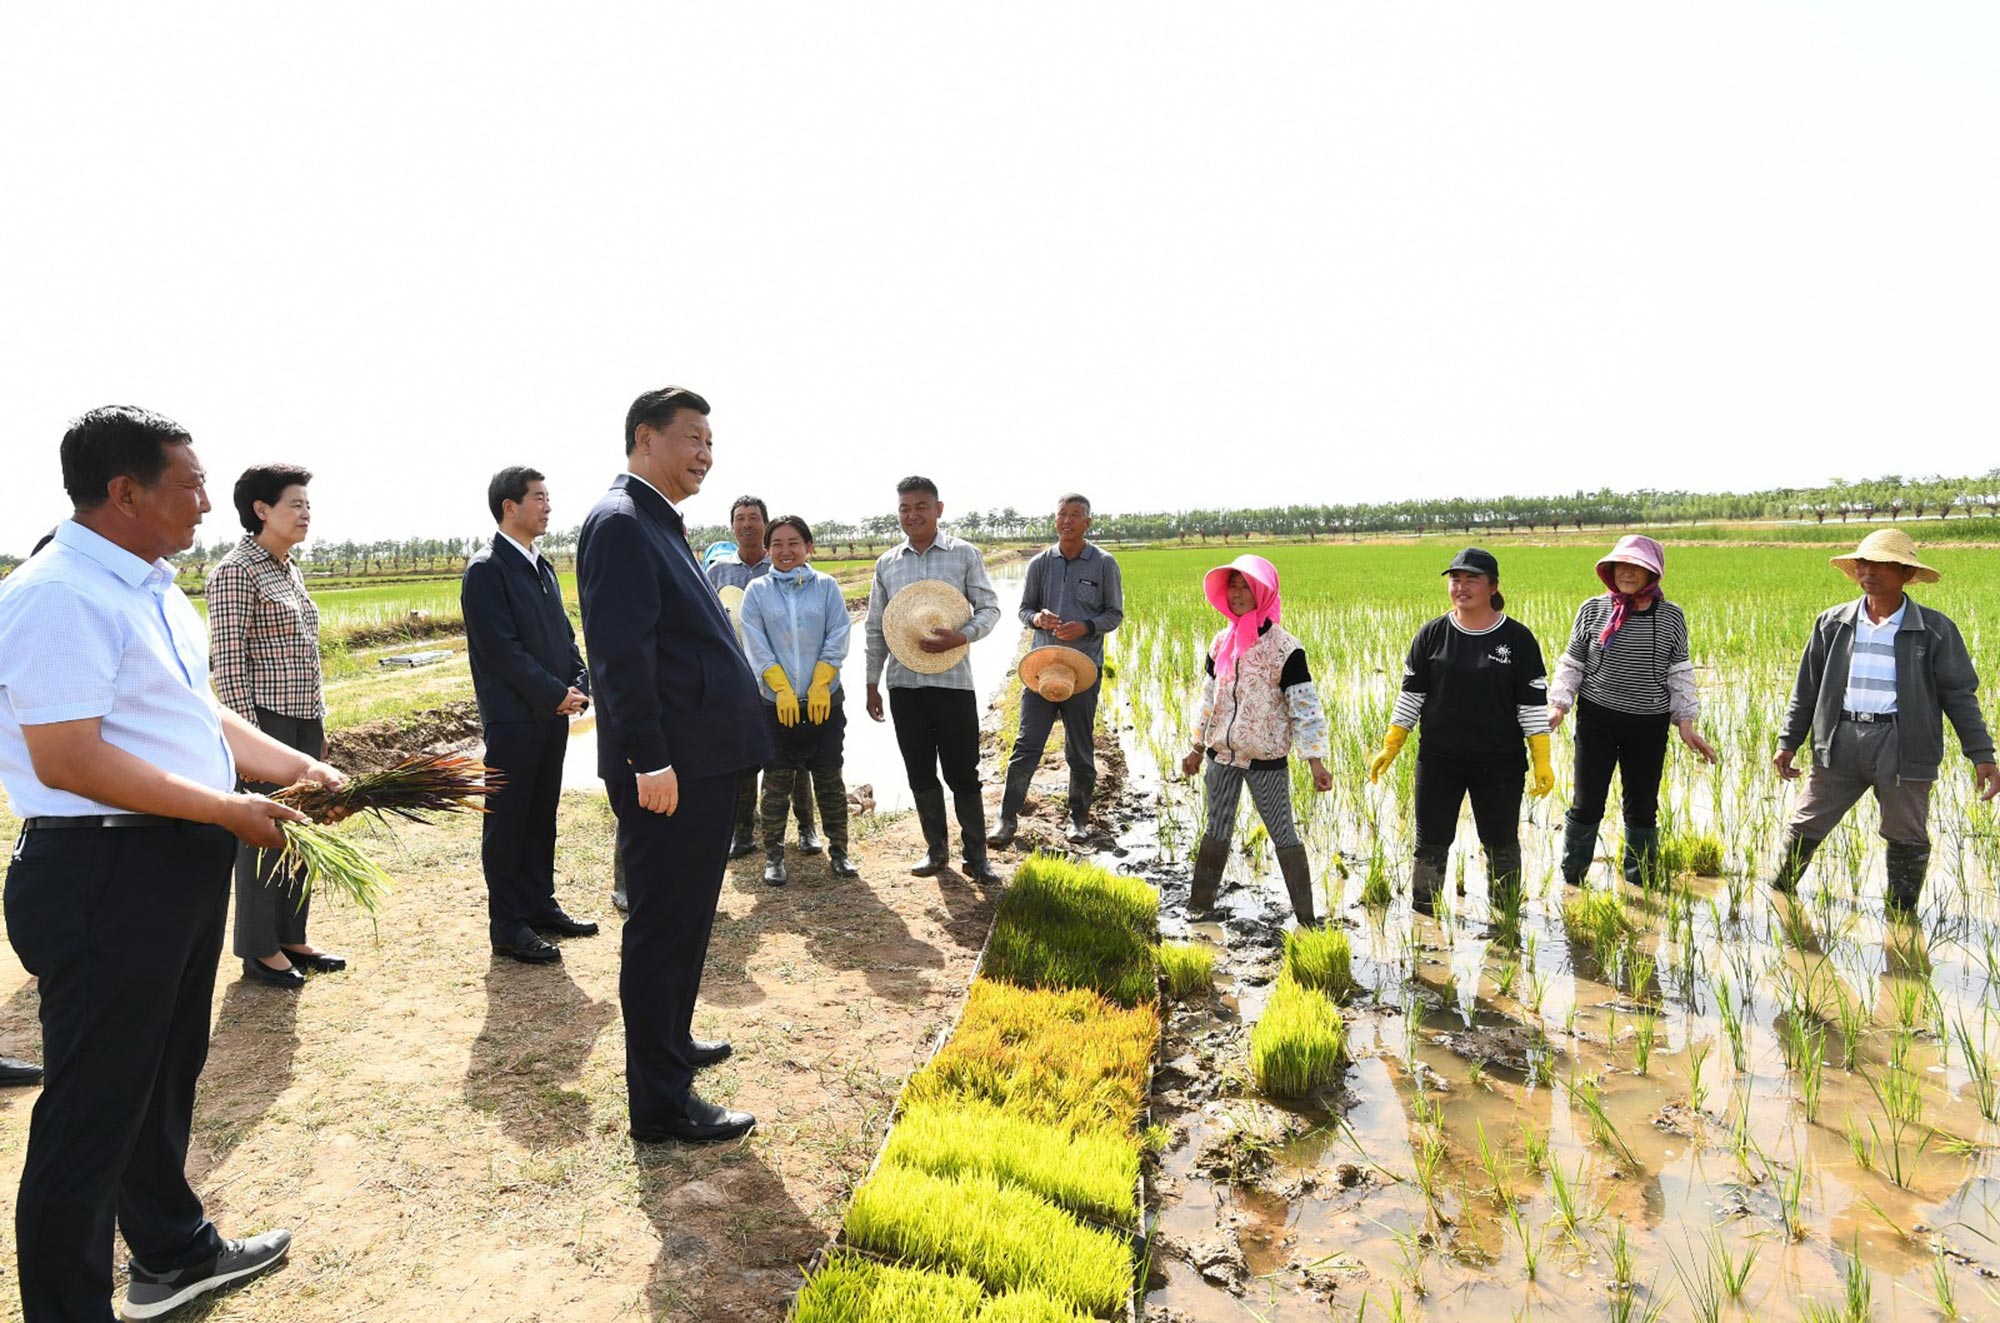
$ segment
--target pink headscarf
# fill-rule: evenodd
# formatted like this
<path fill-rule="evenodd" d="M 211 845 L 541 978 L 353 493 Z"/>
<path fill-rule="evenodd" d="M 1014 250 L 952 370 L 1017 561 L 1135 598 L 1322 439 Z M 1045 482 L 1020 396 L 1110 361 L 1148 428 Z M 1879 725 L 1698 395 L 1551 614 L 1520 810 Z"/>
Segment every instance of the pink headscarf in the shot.
<path fill-rule="evenodd" d="M 1265 623 L 1278 621 L 1282 616 L 1278 574 L 1271 562 L 1260 556 L 1245 553 L 1228 565 L 1211 569 L 1204 578 L 1204 591 L 1210 603 L 1232 623 L 1216 635 L 1211 647 L 1217 677 L 1226 678 L 1232 674 L 1238 657 L 1256 645 Z M 1233 613 L 1228 602 L 1228 580 L 1232 571 L 1242 574 L 1250 586 L 1254 604 L 1252 610 L 1239 617 Z"/>
<path fill-rule="evenodd" d="M 1642 535 L 1629 535 L 1621 538 L 1611 551 L 1597 563 L 1597 575 L 1609 590 L 1613 601 L 1612 613 L 1600 635 L 1599 644 L 1605 646 L 1626 621 L 1628 613 L 1644 604 L 1663 599 L 1661 584 L 1664 568 L 1664 549 L 1658 541 Z M 1626 594 L 1618 591 L 1612 566 L 1623 563 L 1647 570 L 1654 576 L 1652 583 L 1638 593 Z"/>

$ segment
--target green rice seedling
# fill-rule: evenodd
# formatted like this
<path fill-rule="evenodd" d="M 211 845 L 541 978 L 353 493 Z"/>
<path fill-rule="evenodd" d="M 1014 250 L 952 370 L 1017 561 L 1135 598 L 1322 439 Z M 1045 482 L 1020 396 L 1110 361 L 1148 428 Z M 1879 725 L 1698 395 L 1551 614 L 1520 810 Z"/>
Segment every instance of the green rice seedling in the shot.
<path fill-rule="evenodd" d="M 1954 1032 L 1981 1117 L 1990 1122 L 2000 1119 L 2000 1080 L 1997 1080 L 1992 1060 L 1983 1048 L 1986 1011 L 1982 1006 L 1982 1033 L 1975 1038 L 1962 1017 L 1955 1022 Z"/>
<path fill-rule="evenodd" d="M 1553 1208 L 1551 1224 L 1578 1248 L 1583 1248 L 1583 1231 L 1597 1220 L 1600 1210 L 1592 1209 L 1583 1199 L 1583 1160 L 1580 1156 L 1574 1177 L 1567 1177 L 1558 1163 L 1549 1165 Z"/>
<path fill-rule="evenodd" d="M 1903 1058 L 1896 1058 L 1878 1077 L 1869 1077 L 1869 1082 L 1887 1117 L 1892 1121 L 1907 1125 L 1920 1124 L 1923 1116 L 1924 1102 L 1921 1077 L 1908 1067 Z"/>
<path fill-rule="evenodd" d="M 1115 876 L 1093 865 L 1035 853 L 1021 863 L 999 903 L 983 967 L 988 977 L 1032 988 L 1090 988 L 1126 1007 L 1155 999 L 1157 986 L 1152 947 L 1157 921 L 1157 893 L 1143 881 Z"/>
<path fill-rule="evenodd" d="M 1288 971 L 1281 973 L 1262 1014 L 1250 1034 L 1250 1062 L 1253 1079 L 1260 1090 L 1274 1097 L 1303 1098 L 1314 1088 L 1337 1080 L 1343 1066 L 1345 1029 L 1339 1010 L 1323 993 L 1302 986 Z"/>
<path fill-rule="evenodd" d="M 1821 1028 L 1807 1036 L 1798 1067 L 1799 1095 L 1805 1118 L 1810 1124 L 1818 1121 L 1824 1076 L 1824 1058 L 1825 1030 Z"/>
<path fill-rule="evenodd" d="M 1935 1309 L 1940 1316 L 1948 1320 L 1957 1320 L 1960 1316 L 1956 1297 L 1955 1278 L 1951 1262 L 1941 1243 L 1934 1247 L 1930 1265 L 1930 1273 Z"/>
<path fill-rule="evenodd" d="M 1694 1254 L 1690 1248 L 1689 1259 L 1683 1260 L 1677 1252 L 1669 1250 L 1669 1256 L 1689 1306 L 1690 1318 L 1696 1323 L 1719 1323 L 1728 1297 L 1716 1269 L 1712 1254 Z"/>
<path fill-rule="evenodd" d="M 1890 998 L 1896 1017 L 1895 1023 L 1897 1028 L 1906 1031 L 1914 1030 L 1923 1020 L 1925 1007 L 1925 986 L 1913 980 L 1898 979 L 1890 983 Z"/>
<path fill-rule="evenodd" d="M 804 1284 L 789 1316 L 790 1323 L 899 1323 L 920 1318 L 935 1323 L 975 1323 L 984 1294 L 978 1281 L 964 1274 L 881 1264 L 850 1253 L 837 1253 Z"/>
<path fill-rule="evenodd" d="M 1716 1275 L 1727 1297 L 1738 1300 L 1742 1298 L 1759 1253 L 1759 1246 L 1753 1242 L 1745 1245 L 1742 1257 L 1738 1259 L 1731 1254 L 1726 1234 L 1719 1228 L 1710 1234 L 1709 1253 L 1716 1269 Z"/>
<path fill-rule="evenodd" d="M 1660 1296 L 1657 1292 L 1657 1272 L 1644 1291 L 1645 1300 L 1642 1305 L 1639 1290 L 1634 1284 L 1613 1290 L 1608 1314 L 1612 1323 L 1659 1323 L 1671 1301 L 1671 1296 Z"/>
<path fill-rule="evenodd" d="M 1628 939 L 1624 963 L 1628 990 L 1635 1000 L 1650 1001 L 1657 963 L 1654 958 L 1639 951 L 1635 939 Z"/>
<path fill-rule="evenodd" d="M 845 1235 L 857 1249 L 882 1254 L 908 1265 L 961 1270 L 992 1290 L 1034 1287 L 1082 1310 L 1105 1314 L 1122 1306 L 1134 1282 L 1133 1252 L 1124 1237 L 1085 1226 L 1060 1209 L 1023 1190 L 982 1175 L 941 1178 L 896 1165 L 884 1165 L 856 1191 L 844 1222 Z"/>
<path fill-rule="evenodd" d="M 1612 1279 L 1615 1287 L 1629 1287 L 1634 1284 L 1634 1266 L 1631 1246 L 1627 1234 L 1624 1220 L 1620 1218 L 1615 1225 L 1614 1233 L 1607 1242 L 1607 1249 L 1612 1267 Z"/>
<path fill-rule="evenodd" d="M 1649 1074 L 1650 1059 L 1657 1036 L 1659 1017 L 1658 1013 L 1649 1007 L 1637 1018 L 1635 1036 L 1635 1065 L 1638 1075 L 1645 1076 Z"/>
<path fill-rule="evenodd" d="M 1430 1206 L 1436 1208 L 1439 1204 L 1442 1190 L 1441 1176 L 1447 1150 L 1440 1133 L 1431 1127 L 1419 1128 L 1413 1143 L 1413 1168 L 1412 1183 Z"/>
<path fill-rule="evenodd" d="M 1023 1289 L 991 1296 L 982 1304 L 975 1323 L 1093 1323 L 1092 1316 L 1073 1308 L 1054 1296 L 1032 1289 Z"/>
<path fill-rule="evenodd" d="M 1639 1167 L 1639 1163 L 1610 1120 L 1604 1108 L 1599 1087 L 1595 1079 L 1587 1076 L 1579 1078 L 1572 1076 L 1568 1083 L 1570 1097 L 1584 1112 L 1593 1136 L 1601 1147 L 1616 1152 L 1635 1169 Z"/>
<path fill-rule="evenodd" d="M 1488 1179 L 1488 1190 L 1495 1205 L 1504 1209 L 1512 1206 L 1509 1179 L 1512 1165 L 1502 1148 L 1490 1142 L 1483 1126 L 1483 1120 L 1475 1123 L 1477 1150 L 1481 1166 Z"/>
<path fill-rule="evenodd" d="M 1529 1170 L 1537 1173 L 1545 1171 L 1549 1165 L 1549 1137 L 1545 1134 L 1539 1134 L 1525 1124 L 1520 1127 L 1525 1161 Z"/>
<path fill-rule="evenodd" d="M 1733 996 L 1730 982 L 1726 974 L 1718 974 L 1716 995 L 1717 1009 L 1729 1045 L 1733 1069 L 1740 1074 L 1747 1069 L 1747 1054 L 1744 1029 L 1740 1007 Z"/>
<path fill-rule="evenodd" d="M 1864 1171 L 1872 1171 L 1874 1166 L 1872 1149 L 1867 1135 L 1854 1115 L 1850 1113 L 1847 1117 L 1844 1132 L 1850 1154 L 1857 1168 Z"/>
<path fill-rule="evenodd" d="M 1871 1018 L 1868 1008 L 1842 984 L 1839 993 L 1838 1016 L 1842 1042 L 1842 1069 L 1853 1070 L 1857 1062 L 1861 1043 Z"/>
<path fill-rule="evenodd" d="M 1707 1091 L 1703 1078 L 1704 1065 L 1712 1047 L 1712 1043 L 1704 1042 L 1693 1046 L 1689 1049 L 1689 1075 L 1690 1105 L 1698 1112 L 1704 1109 Z"/>
<path fill-rule="evenodd" d="M 1204 943 L 1162 943 L 1157 950 L 1158 965 L 1171 996 L 1179 1000 L 1212 992 L 1215 955 L 1213 948 Z"/>
<path fill-rule="evenodd" d="M 1385 907 L 1393 900 L 1394 891 L 1386 854 L 1378 840 L 1370 856 L 1360 896 L 1361 905 L 1373 909 Z"/>
<path fill-rule="evenodd" d="M 1159 1016 L 1151 1005 L 1125 1010 L 1088 991 L 1028 990 L 982 978 L 973 982 L 959 1027 L 930 1063 L 910 1080 L 904 1099 L 910 1105 L 930 1100 L 986 1100 L 1011 1113 L 1076 1132 L 1096 1129 L 1126 1136 L 1134 1130 L 1142 1107 L 1148 1067 L 1160 1032 Z"/>
<path fill-rule="evenodd" d="M 1287 933 L 1285 941 L 1285 967 L 1301 985 L 1323 991 L 1337 1000 L 1344 1000 L 1355 990 L 1350 939 L 1345 931 L 1332 928 L 1297 928 Z"/>
<path fill-rule="evenodd" d="M 1495 993 L 1497 997 L 1504 998 L 1509 997 L 1521 971 L 1521 964 L 1519 960 L 1511 960 L 1502 964 L 1495 972 Z"/>
<path fill-rule="evenodd" d="M 1621 900 L 1615 890 L 1589 891 L 1566 899 L 1563 908 L 1565 926 L 1573 940 L 1587 941 L 1596 953 L 1600 965 L 1608 971 L 1614 964 L 1617 950 L 1633 926 Z"/>
<path fill-rule="evenodd" d="M 1530 1282 L 1537 1279 L 1540 1256 L 1546 1243 L 1546 1227 L 1538 1229 L 1531 1225 L 1518 1204 L 1508 1203 L 1505 1209 L 1509 1224 L 1521 1246 L 1525 1275 Z"/>
<path fill-rule="evenodd" d="M 1659 870 L 1662 879 L 1676 878 L 1683 874 L 1703 876 L 1721 876 L 1723 869 L 1724 850 L 1720 838 L 1711 833 L 1690 833 L 1674 832 L 1664 834 L 1659 846 Z"/>
<path fill-rule="evenodd" d="M 1527 1003 L 1530 1011 L 1539 1016 L 1549 985 L 1547 976 L 1540 970 L 1531 970 L 1529 974 L 1529 994 Z"/>
<path fill-rule="evenodd" d="M 1008 1113 L 991 1103 L 956 1101 L 946 1106 L 930 1101 L 908 1107 L 892 1131 L 881 1160 L 947 1178 L 977 1173 L 1032 1192 L 1072 1212 L 1128 1226 L 1136 1220 L 1135 1190 L 1139 1172 L 1139 1147 L 1133 1138 L 1096 1131 L 1077 1134 Z"/>
<path fill-rule="evenodd" d="M 1801 1161 L 1794 1164 L 1779 1181 L 1777 1188 L 1781 1226 L 1789 1240 L 1796 1242 L 1804 1238 L 1806 1231 L 1801 1215 L 1806 1175 L 1805 1163 Z M 1746 1261 L 1742 1271 L 1747 1275 L 1749 1265 Z M 1754 1258 L 1754 1249 L 1750 1257 Z"/>

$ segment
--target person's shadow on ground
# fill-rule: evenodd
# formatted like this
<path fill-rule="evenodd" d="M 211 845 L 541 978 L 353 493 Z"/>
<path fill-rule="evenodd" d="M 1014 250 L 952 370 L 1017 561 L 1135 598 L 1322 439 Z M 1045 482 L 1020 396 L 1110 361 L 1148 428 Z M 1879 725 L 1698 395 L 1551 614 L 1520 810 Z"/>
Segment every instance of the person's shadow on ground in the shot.
<path fill-rule="evenodd" d="M 201 1075 L 196 1104 L 197 1122 L 188 1157 L 189 1180 L 197 1186 L 208 1173 L 221 1166 L 235 1147 L 253 1132 L 292 1082 L 299 1041 L 297 1026 L 301 993 L 239 979 L 228 985 L 211 1036 L 206 1064 Z"/>
<path fill-rule="evenodd" d="M 485 1021 L 472 1046 L 463 1092 L 469 1106 L 498 1118 L 509 1137 L 529 1150 L 571 1145 L 587 1137 L 592 1119 L 589 1096 L 575 1085 L 601 1031 L 619 1014 L 614 1000 L 594 1001 L 579 988 L 563 965 L 529 966 L 495 955 L 485 978 Z"/>
<path fill-rule="evenodd" d="M 754 1140 L 711 1146 L 633 1144 L 641 1207 L 659 1236 L 660 1248 L 646 1290 L 649 1319 L 699 1319 L 703 1323 L 763 1322 L 783 1316 L 786 1298 L 802 1282 L 802 1270 L 823 1245 L 823 1234 L 790 1196 Z"/>

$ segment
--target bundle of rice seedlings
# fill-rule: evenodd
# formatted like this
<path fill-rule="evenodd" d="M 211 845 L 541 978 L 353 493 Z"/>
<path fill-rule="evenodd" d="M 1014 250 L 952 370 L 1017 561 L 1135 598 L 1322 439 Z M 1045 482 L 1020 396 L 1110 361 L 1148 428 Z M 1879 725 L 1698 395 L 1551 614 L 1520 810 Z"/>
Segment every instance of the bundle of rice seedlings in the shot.
<path fill-rule="evenodd" d="M 944 1177 L 977 1172 L 1028 1190 L 1076 1213 L 1127 1226 L 1136 1221 L 1136 1186 L 1139 1170 L 1139 1148 L 1134 1137 L 1097 1131 L 1076 1133 L 1009 1113 L 982 1099 L 920 1102 L 907 1109 L 892 1132 L 882 1160 Z"/>
<path fill-rule="evenodd" d="M 1336 1081 L 1343 1067 L 1345 1028 L 1339 1010 L 1325 994 L 1303 986 L 1288 969 L 1281 972 L 1263 1012 L 1251 1032 L 1250 1059 L 1252 1074 L 1258 1089 L 1273 1097 L 1304 1098 L 1313 1088 Z"/>
<path fill-rule="evenodd" d="M 332 893 L 346 898 L 374 919 L 393 887 L 389 875 L 344 834 L 314 822 L 285 821 L 280 826 L 285 838 L 280 867 L 272 879 L 297 878 L 302 907 L 307 897 Z"/>
<path fill-rule="evenodd" d="M 1123 1235 L 1084 1226 L 1070 1215 L 1026 1191 L 975 1173 L 946 1178 L 887 1164 L 856 1192 L 843 1227 L 851 1244 L 909 1265 L 962 1270 L 992 1290 L 1035 1288 L 1073 1307 L 1106 1316 L 1123 1307 L 1133 1286 L 1135 1266 L 1132 1249 Z"/>
<path fill-rule="evenodd" d="M 830 1259 L 801 1289 L 790 1315 L 791 1323 L 903 1323 L 907 1320 L 933 1320 L 937 1323 L 975 1323 L 985 1294 L 977 1281 L 966 1275 L 880 1264 L 853 1254 L 840 1254 Z"/>
<path fill-rule="evenodd" d="M 1096 1129 L 1129 1136 L 1142 1109 L 1148 1068 L 1160 1030 L 1158 1014 L 1151 1005 L 1124 1010 L 1089 991 L 1028 990 L 982 978 L 973 982 L 961 1023 L 949 1041 L 910 1082 L 904 1098 L 909 1105 L 928 1100 L 985 1100 L 1008 1112 L 1076 1133 Z"/>
<path fill-rule="evenodd" d="M 1157 963 L 1171 995 L 1178 999 L 1200 994 L 1206 994 L 1212 990 L 1215 955 L 1212 948 L 1202 943 L 1163 943 L 1156 949 Z"/>
<path fill-rule="evenodd" d="M 424 755 L 410 758 L 382 771 L 354 775 L 337 788 L 305 780 L 273 793 L 272 798 L 299 810 L 318 823 L 331 823 L 366 812 L 420 822 L 439 812 L 486 811 L 481 800 L 501 788 L 502 780 L 498 772 L 473 759 L 459 755 Z"/>
<path fill-rule="evenodd" d="M 1116 876 L 1094 866 L 1037 854 L 1022 863 L 999 904 L 983 968 L 989 976 L 1034 988 L 1091 988 L 1127 1007 L 1155 999 L 1157 991 L 1152 949 L 1157 923 L 1157 893 L 1146 883 Z"/>
<path fill-rule="evenodd" d="M 1705 877 L 1722 875 L 1723 847 L 1719 837 L 1711 833 L 1671 833 L 1664 836 L 1659 847 L 1659 870 L 1663 881 L 1687 873 Z"/>
<path fill-rule="evenodd" d="M 1563 906 L 1564 922 L 1572 940 L 1589 941 L 1603 960 L 1634 928 L 1621 899 L 1614 890 L 1586 891 L 1566 899 Z"/>
<path fill-rule="evenodd" d="M 1297 928 L 1287 934 L 1285 945 L 1285 966 L 1303 986 L 1320 989 L 1338 1000 L 1343 1000 L 1357 987 L 1352 972 L 1351 942 L 1345 931 L 1329 928 Z"/>

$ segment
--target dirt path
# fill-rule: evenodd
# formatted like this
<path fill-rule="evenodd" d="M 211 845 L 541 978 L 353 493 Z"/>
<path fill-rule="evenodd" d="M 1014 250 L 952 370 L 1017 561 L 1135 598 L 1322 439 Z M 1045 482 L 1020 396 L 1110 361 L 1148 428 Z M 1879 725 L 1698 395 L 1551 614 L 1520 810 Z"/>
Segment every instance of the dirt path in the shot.
<path fill-rule="evenodd" d="M 600 794 L 572 793 L 562 803 L 559 898 L 574 913 L 603 920 L 603 936 L 565 942 L 562 966 L 530 969 L 489 955 L 474 822 L 411 828 L 378 847 L 401 881 L 376 940 L 352 909 L 328 904 L 313 918 L 313 939 L 352 958 L 353 968 L 292 994 L 243 983 L 225 953 L 189 1168 L 225 1235 L 278 1224 L 298 1229 L 295 1253 L 285 1269 L 186 1317 L 216 1320 L 476 1320 L 775 1319 L 873 1157 L 897 1090 L 961 1002 L 994 900 L 953 873 L 926 880 L 906 873 L 917 839 L 909 818 L 874 820 L 856 844 L 861 881 L 833 882 L 820 861 L 796 858 L 788 889 L 762 886 L 759 855 L 733 865 L 722 897 L 696 1033 L 733 1040 L 737 1055 L 701 1078 L 705 1096 L 757 1113 L 761 1126 L 745 1144 L 710 1149 L 636 1148 L 626 1134 L 617 984 L 618 916 L 609 904 L 610 818 Z M 31 1054 L 38 1044 L 35 991 L 8 948 L 0 950 L 0 1046 Z M 33 1089 L 0 1092 L 0 1189 L 12 1197 L 23 1158 Z M 12 1282 L 0 1285 L 0 1321 L 21 1318 Z M 13 1236 L 0 1234 L 0 1275 L 13 1276 Z"/>

